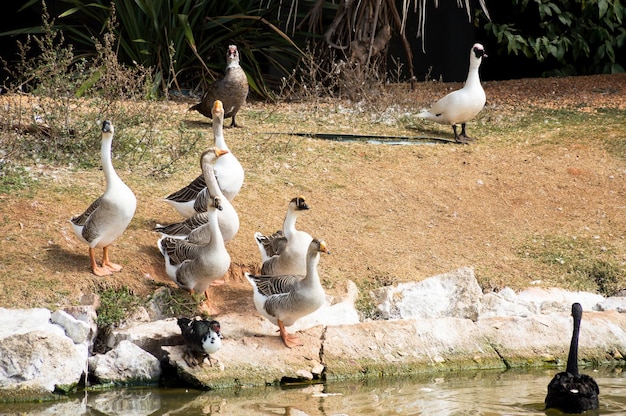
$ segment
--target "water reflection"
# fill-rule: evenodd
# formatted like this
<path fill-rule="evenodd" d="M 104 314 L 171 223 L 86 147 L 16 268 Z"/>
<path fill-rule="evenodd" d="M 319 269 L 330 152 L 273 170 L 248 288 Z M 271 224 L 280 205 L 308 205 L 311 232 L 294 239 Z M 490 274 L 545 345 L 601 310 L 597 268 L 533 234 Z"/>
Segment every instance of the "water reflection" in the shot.
<path fill-rule="evenodd" d="M 93 392 L 61 402 L 37 404 L 0 404 L 0 415 L 96 415 L 118 416 L 179 415 L 310 415 L 336 416 L 341 415 L 361 416 L 370 415 L 426 415 L 430 416 L 469 415 L 493 416 L 498 415 L 545 415 L 543 409 L 546 387 L 556 370 L 495 372 L 481 371 L 395 379 L 349 381 L 287 388 L 273 387 L 203 392 L 183 389 L 123 389 L 112 391 Z M 619 369 L 603 369 L 591 373 L 601 387 L 600 415 L 622 415 L 626 406 L 626 378 Z"/>

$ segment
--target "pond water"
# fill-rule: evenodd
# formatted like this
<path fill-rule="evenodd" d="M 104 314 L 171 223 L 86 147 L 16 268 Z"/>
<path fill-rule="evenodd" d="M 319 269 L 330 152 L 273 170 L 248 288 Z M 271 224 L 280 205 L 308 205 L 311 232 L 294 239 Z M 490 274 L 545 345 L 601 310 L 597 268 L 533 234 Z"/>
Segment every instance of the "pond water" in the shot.
<path fill-rule="evenodd" d="M 528 371 L 510 370 L 505 372 L 487 371 L 452 373 L 406 378 L 355 380 L 303 386 L 229 389 L 204 392 L 188 389 L 120 389 L 89 393 L 63 402 L 28 404 L 0 404 L 0 415 L 122 415 L 126 416 L 169 415 L 299 415 L 338 415 L 362 416 L 367 415 L 426 415 L 430 416 L 467 415 L 495 416 L 500 415 L 546 415 L 543 406 L 547 385 L 557 370 L 538 370 Z M 592 375 L 600 387 L 600 411 L 593 415 L 624 415 L 626 407 L 626 377 L 621 369 L 602 368 L 596 371 L 586 369 L 585 373 Z"/>

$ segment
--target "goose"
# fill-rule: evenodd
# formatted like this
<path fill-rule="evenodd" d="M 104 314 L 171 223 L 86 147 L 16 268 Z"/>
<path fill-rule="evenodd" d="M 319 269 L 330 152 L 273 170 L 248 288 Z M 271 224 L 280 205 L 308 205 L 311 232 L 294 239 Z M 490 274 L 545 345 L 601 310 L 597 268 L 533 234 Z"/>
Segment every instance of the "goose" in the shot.
<path fill-rule="evenodd" d="M 218 224 L 217 211 L 221 208 L 222 198 L 214 196 L 207 205 L 208 223 L 197 229 L 194 242 L 163 236 L 158 240 L 157 245 L 165 260 L 166 273 L 178 286 L 190 292 L 204 292 L 206 300 L 205 304 L 206 310 L 213 311 L 209 301 L 208 290 L 209 286 L 225 274 L 230 266 L 230 256 L 225 246 Z M 202 170 L 208 183 L 216 182 L 213 171 L 213 164 L 224 151 L 214 148 L 203 153 L 201 157 Z"/>
<path fill-rule="evenodd" d="M 578 342 L 580 326 L 582 315 L 582 306 L 578 303 L 572 304 L 573 329 L 567 363 L 566 371 L 558 373 L 552 379 L 548 386 L 548 391 L 545 400 L 546 409 L 558 409 L 566 413 L 580 413 L 590 410 L 594 410 L 599 408 L 599 387 L 593 378 L 584 374 L 579 374 L 578 369 Z"/>
<path fill-rule="evenodd" d="M 227 154 L 219 158 L 214 167 L 215 174 L 220 188 L 225 197 L 231 202 L 239 192 L 243 184 L 244 178 L 244 171 L 242 166 L 238 160 L 232 153 L 226 144 L 223 133 L 223 125 L 224 111 L 222 101 L 216 100 L 213 106 L 213 124 L 214 146 L 220 149 L 229 151 Z M 200 174 L 197 178 L 183 188 L 166 196 L 164 200 L 176 209 L 181 216 L 188 218 L 196 214 L 198 210 L 203 211 L 202 207 L 194 205 L 198 196 L 206 187 L 206 183 L 204 179 L 204 175 Z"/>
<path fill-rule="evenodd" d="M 199 194 L 194 203 L 194 207 L 198 212 L 194 215 L 180 222 L 167 225 L 156 224 L 153 230 L 159 232 L 164 236 L 179 239 L 185 239 L 191 242 L 197 242 L 198 237 L 198 233 L 201 233 L 200 228 L 208 223 L 209 219 L 209 214 L 206 210 L 207 202 L 211 195 L 219 197 L 221 202 L 221 206 L 217 214 L 220 232 L 225 243 L 230 242 L 238 232 L 240 224 L 238 214 L 233 206 L 223 194 L 218 184 L 214 174 L 210 179 L 208 188 L 205 187 Z M 218 149 L 220 153 L 218 161 L 229 154 L 227 150 Z"/>
<path fill-rule="evenodd" d="M 280 335 L 285 345 L 289 348 L 302 345 L 296 335 L 288 334 L 285 328 L 292 325 L 299 319 L 316 311 L 325 302 L 325 294 L 317 269 L 320 257 L 319 253 L 330 254 L 324 241 L 313 238 L 309 245 L 306 260 L 307 268 L 305 276 L 293 275 L 283 275 L 273 276 L 244 274 L 253 288 L 254 293 L 253 298 L 256 309 L 264 317 L 279 327 Z"/>
<path fill-rule="evenodd" d="M 453 130 L 456 142 L 465 143 L 473 138 L 467 136 L 466 131 L 466 123 L 477 115 L 483 108 L 486 102 L 486 95 L 481 85 L 478 71 L 483 57 L 487 57 L 484 47 L 479 43 L 475 43 L 472 47 L 470 53 L 470 60 L 468 76 L 463 87 L 446 95 L 434 104 L 430 110 L 421 111 L 416 117 L 424 118 L 442 124 L 451 125 Z M 457 126 L 460 122 L 462 130 L 460 136 L 457 132 Z"/>
<path fill-rule="evenodd" d="M 296 229 L 295 225 L 298 214 L 302 211 L 308 210 L 309 207 L 303 197 L 299 196 L 294 198 L 289 202 L 287 212 L 283 224 L 283 229 L 269 236 L 265 236 L 258 232 L 254 234 L 255 240 L 258 246 L 262 260 L 261 274 L 266 275 L 282 275 L 289 274 L 302 275 L 306 274 L 306 257 L 308 248 L 312 238 L 308 233 Z"/>
<path fill-rule="evenodd" d="M 121 270 L 123 266 L 111 262 L 109 255 L 109 249 L 111 245 L 125 230 L 133 218 L 136 208 L 136 198 L 133 192 L 121 179 L 117 174 L 112 164 L 111 149 L 114 132 L 114 125 L 106 119 L 102 124 L 101 161 L 106 181 L 106 189 L 103 195 L 98 198 L 80 215 L 72 217 L 70 221 L 74 232 L 80 240 L 88 245 L 92 271 L 97 276 L 105 276 Z M 102 266 L 98 265 L 95 258 L 95 248 L 103 248 Z"/>
<path fill-rule="evenodd" d="M 239 52 L 236 45 L 229 45 L 227 53 L 227 64 L 224 77 L 211 84 L 203 96 L 201 102 L 191 107 L 189 111 L 195 110 L 207 117 L 211 118 L 212 114 L 211 110 L 215 100 L 223 100 L 225 111 L 225 117 L 232 117 L 231 127 L 240 127 L 236 122 L 236 115 L 242 106 L 245 104 L 249 88 L 247 77 L 240 65 L 240 59 Z"/>
<path fill-rule="evenodd" d="M 208 358 L 211 366 L 213 365 L 210 354 L 217 352 L 221 346 L 221 341 L 222 337 L 220 323 L 214 320 L 192 319 L 182 317 L 177 319 L 177 324 L 180 328 L 185 345 L 185 352 L 183 358 L 190 367 L 193 367 L 203 363 L 205 358 Z"/>

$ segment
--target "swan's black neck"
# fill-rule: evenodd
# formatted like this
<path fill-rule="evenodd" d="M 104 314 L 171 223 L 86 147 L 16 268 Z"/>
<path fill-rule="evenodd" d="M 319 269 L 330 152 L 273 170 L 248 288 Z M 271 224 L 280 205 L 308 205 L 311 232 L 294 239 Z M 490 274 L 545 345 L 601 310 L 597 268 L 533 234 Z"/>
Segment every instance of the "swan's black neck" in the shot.
<path fill-rule="evenodd" d="M 579 303 L 575 303 L 572 305 L 573 331 L 570 346 L 567 364 L 566 372 L 574 375 L 578 375 L 578 342 L 580 326 L 582 315 L 582 308 Z"/>

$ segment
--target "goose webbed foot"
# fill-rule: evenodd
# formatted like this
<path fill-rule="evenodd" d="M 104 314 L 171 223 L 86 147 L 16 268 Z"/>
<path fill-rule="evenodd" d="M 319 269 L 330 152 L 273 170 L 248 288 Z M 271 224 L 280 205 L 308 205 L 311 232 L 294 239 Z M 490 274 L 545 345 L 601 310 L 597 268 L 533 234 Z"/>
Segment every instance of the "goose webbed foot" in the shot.
<path fill-rule="evenodd" d="M 299 340 L 299 339 L 296 335 L 288 334 L 281 320 L 278 320 L 277 323 L 278 323 L 280 335 L 285 345 L 289 348 L 291 348 L 299 346 L 303 346 L 303 345 Z"/>
<path fill-rule="evenodd" d="M 219 314 L 219 309 L 212 304 L 209 299 L 208 292 L 208 290 L 204 292 L 206 300 L 200 305 L 199 306 L 199 310 L 203 312 L 205 314 L 209 316 L 213 316 Z"/>
<path fill-rule="evenodd" d="M 118 264 L 111 262 L 109 258 L 109 253 L 108 246 L 103 248 L 103 256 L 102 267 L 111 271 L 112 272 L 117 272 L 122 270 L 122 266 Z"/>
<path fill-rule="evenodd" d="M 103 276 L 107 276 L 112 274 L 113 270 L 110 269 L 103 264 L 103 266 L 99 266 L 96 261 L 95 256 L 95 249 L 93 248 L 89 248 L 89 255 L 91 264 L 91 268 L 94 275 L 101 277 Z"/>
<path fill-rule="evenodd" d="M 471 137 L 466 134 L 466 125 L 464 122 L 462 125 L 462 129 L 460 137 L 466 142 L 475 140 L 475 138 Z"/>

